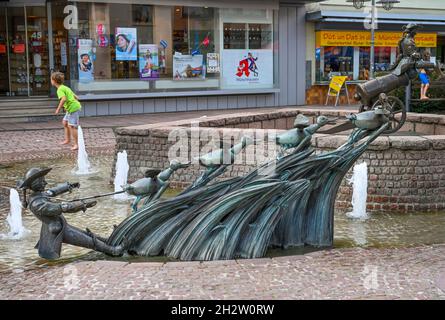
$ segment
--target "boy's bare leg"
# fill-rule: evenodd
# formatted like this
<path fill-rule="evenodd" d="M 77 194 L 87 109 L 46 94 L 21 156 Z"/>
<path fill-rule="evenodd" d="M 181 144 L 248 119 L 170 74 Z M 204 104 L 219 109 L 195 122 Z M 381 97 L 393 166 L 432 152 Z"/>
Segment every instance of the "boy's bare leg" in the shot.
<path fill-rule="evenodd" d="M 68 121 L 64 120 L 62 121 L 64 128 L 64 137 L 65 137 L 64 141 L 59 144 L 64 145 L 71 143 L 70 142 L 70 129 L 68 123 Z"/>
<path fill-rule="evenodd" d="M 77 127 L 71 126 L 70 125 L 70 130 L 72 134 L 73 142 L 73 148 L 72 146 L 71 150 L 77 150 L 78 148 L 78 131 Z"/>
<path fill-rule="evenodd" d="M 424 98 L 426 99 L 430 99 L 429 98 L 426 94 L 428 90 L 430 85 L 428 84 L 427 83 L 424 87 L 424 91 L 423 95 L 424 93 Z"/>

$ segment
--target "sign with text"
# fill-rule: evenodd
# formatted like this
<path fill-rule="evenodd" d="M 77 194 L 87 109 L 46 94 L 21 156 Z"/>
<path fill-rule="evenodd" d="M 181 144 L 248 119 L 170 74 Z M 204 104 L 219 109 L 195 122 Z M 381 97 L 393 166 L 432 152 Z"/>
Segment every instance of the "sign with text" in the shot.
<path fill-rule="evenodd" d="M 158 50 L 158 46 L 154 44 L 139 44 L 139 65 L 140 77 L 142 80 L 146 80 L 155 79 L 159 78 L 159 73 Z"/>
<path fill-rule="evenodd" d="M 371 46 L 371 36 L 370 32 L 360 31 L 318 31 L 316 34 L 316 47 L 333 46 L 349 46 L 366 47 Z M 399 41 L 402 37 L 402 32 L 375 32 L 375 47 L 397 47 Z M 415 38 L 417 47 L 437 47 L 437 34 L 429 33 L 418 33 Z"/>
<path fill-rule="evenodd" d="M 273 50 L 245 50 L 247 49 L 237 50 L 233 50 L 224 50 L 221 63 L 222 63 L 223 75 L 222 79 L 224 87 L 243 87 L 247 88 L 252 87 L 268 87 L 273 86 Z"/>
<path fill-rule="evenodd" d="M 201 80 L 205 79 L 205 75 L 203 67 L 203 55 L 189 55 L 175 54 L 173 57 L 173 80 Z"/>

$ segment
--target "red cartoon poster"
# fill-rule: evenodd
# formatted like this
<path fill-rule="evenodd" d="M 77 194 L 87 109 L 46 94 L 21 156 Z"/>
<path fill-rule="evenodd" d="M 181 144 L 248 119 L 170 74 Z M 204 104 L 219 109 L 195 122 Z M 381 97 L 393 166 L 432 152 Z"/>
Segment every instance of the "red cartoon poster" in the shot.
<path fill-rule="evenodd" d="M 259 88 L 264 88 L 273 86 L 273 50 L 224 50 L 222 58 L 223 66 L 223 86 L 226 88 L 234 87 Z"/>

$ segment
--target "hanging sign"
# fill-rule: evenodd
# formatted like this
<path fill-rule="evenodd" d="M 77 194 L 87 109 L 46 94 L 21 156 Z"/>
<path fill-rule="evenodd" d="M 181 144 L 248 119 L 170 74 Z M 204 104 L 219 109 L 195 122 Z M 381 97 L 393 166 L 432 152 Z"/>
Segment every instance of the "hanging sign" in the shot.
<path fill-rule="evenodd" d="M 116 30 L 116 61 L 136 61 L 138 57 L 137 56 L 137 28 L 127 28 L 117 27 Z"/>
<path fill-rule="evenodd" d="M 93 73 L 94 72 L 92 58 L 93 60 L 93 40 L 89 39 L 78 39 L 78 63 L 79 81 L 87 83 L 94 80 Z"/>
<path fill-rule="evenodd" d="M 316 34 L 316 47 L 335 46 L 356 46 L 369 47 L 371 44 L 371 37 L 370 32 L 362 31 L 318 31 Z M 400 32 L 375 32 L 375 47 L 398 47 L 398 43 L 403 34 Z M 418 33 L 415 37 L 416 47 L 431 47 L 435 48 L 437 45 L 437 34 L 431 33 Z"/>
<path fill-rule="evenodd" d="M 158 46 L 155 44 L 139 44 L 139 64 L 140 78 L 143 80 L 147 80 L 159 78 Z"/>

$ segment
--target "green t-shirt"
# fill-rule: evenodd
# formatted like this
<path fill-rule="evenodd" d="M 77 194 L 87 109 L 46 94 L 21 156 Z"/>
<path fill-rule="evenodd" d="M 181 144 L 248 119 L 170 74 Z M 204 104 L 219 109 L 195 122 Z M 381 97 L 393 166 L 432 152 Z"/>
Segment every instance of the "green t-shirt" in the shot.
<path fill-rule="evenodd" d="M 62 97 L 66 97 L 66 100 L 63 107 L 64 107 L 65 111 L 69 113 L 73 113 L 81 109 L 81 105 L 80 102 L 75 99 L 73 91 L 68 87 L 64 85 L 60 85 L 58 89 L 57 90 L 57 95 L 60 100 Z"/>

